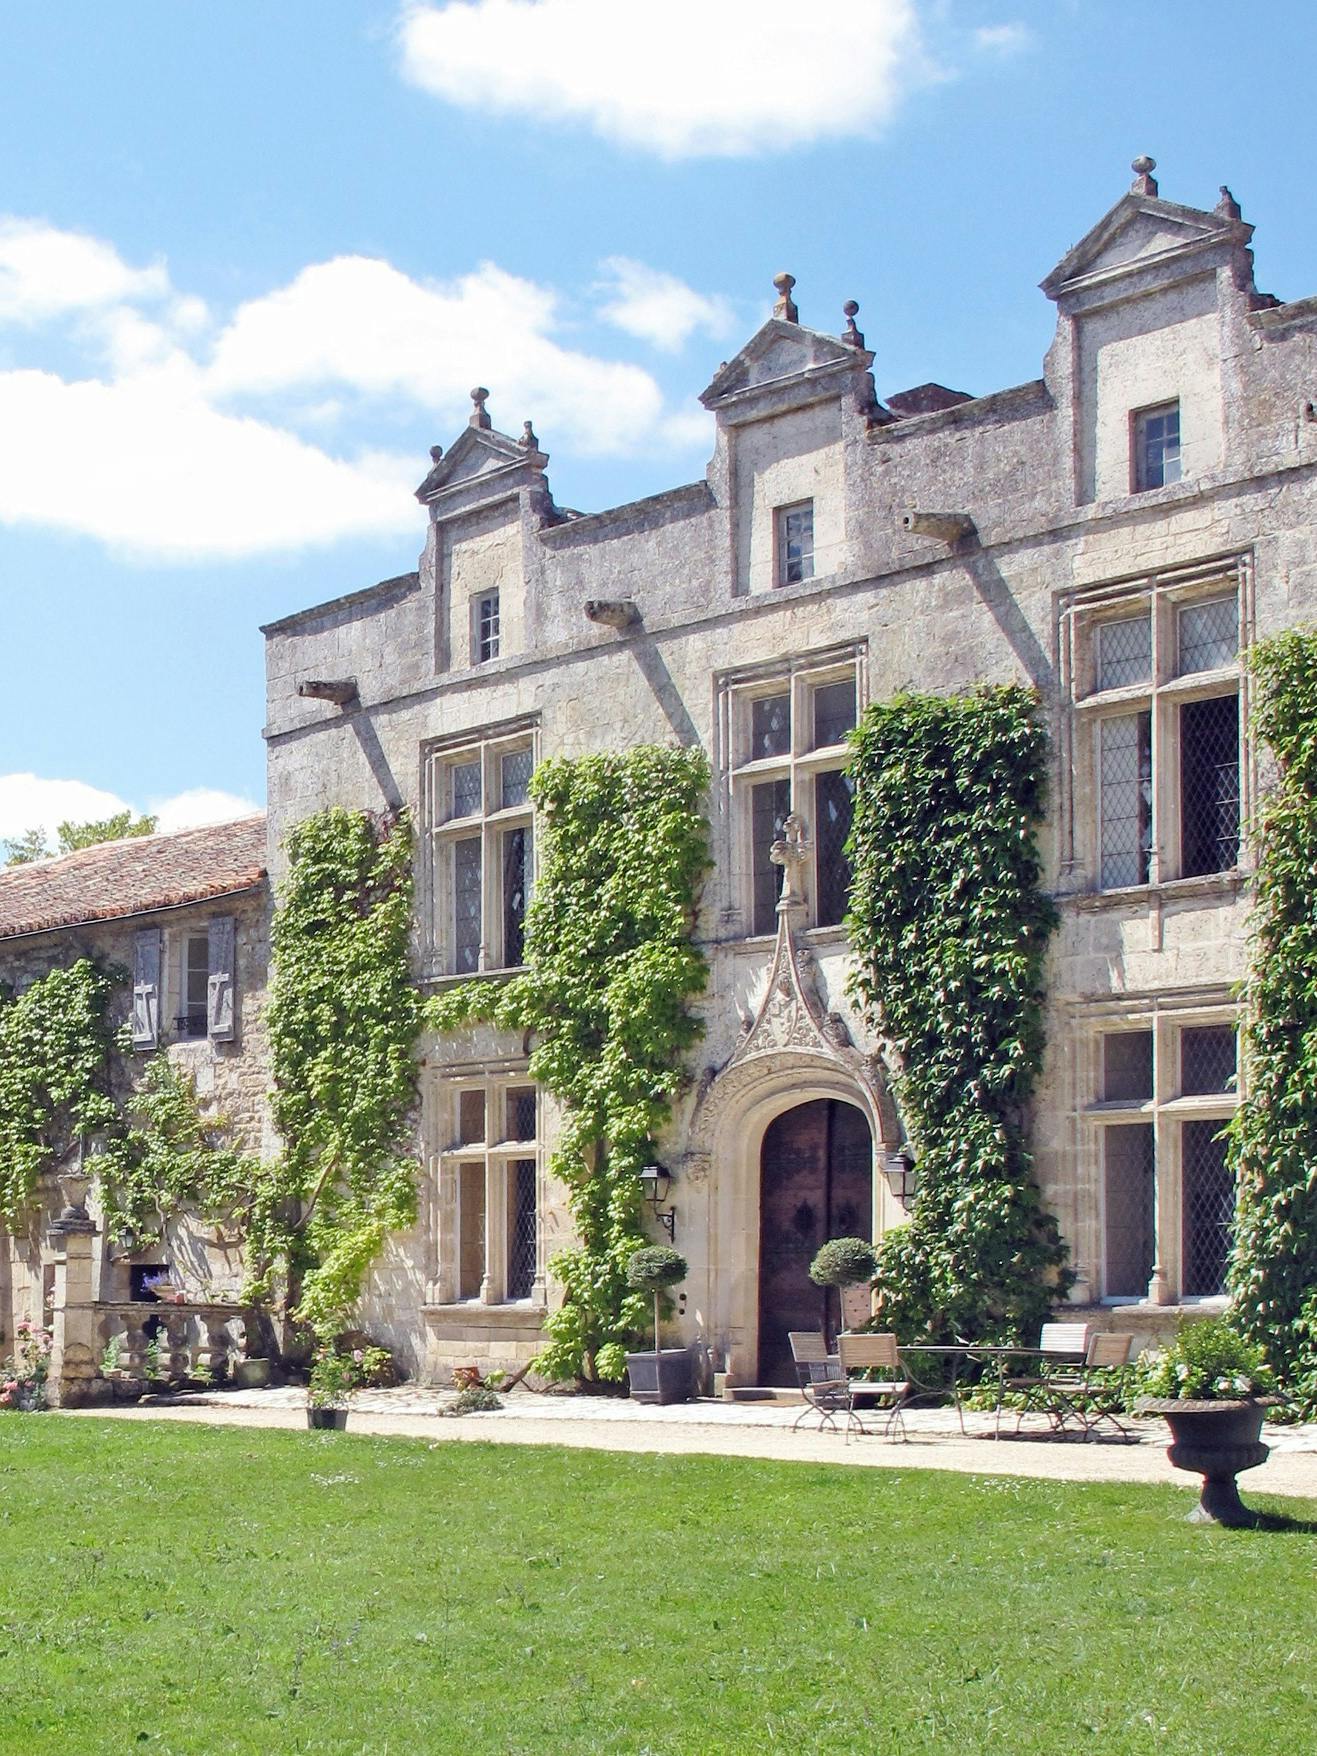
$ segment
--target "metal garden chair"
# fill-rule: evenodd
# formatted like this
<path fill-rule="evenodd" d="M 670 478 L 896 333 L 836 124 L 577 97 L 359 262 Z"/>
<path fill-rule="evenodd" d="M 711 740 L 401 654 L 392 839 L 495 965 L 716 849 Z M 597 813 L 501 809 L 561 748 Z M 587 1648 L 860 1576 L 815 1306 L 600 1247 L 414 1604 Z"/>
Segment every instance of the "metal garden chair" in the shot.
<path fill-rule="evenodd" d="M 793 1432 L 811 1412 L 819 1416 L 819 1431 L 828 1428 L 837 1431 L 836 1415 L 846 1414 L 848 1430 L 852 1419 L 849 1386 L 842 1372 L 837 1355 L 829 1354 L 825 1336 L 820 1332 L 790 1332 L 788 1337 L 800 1389 L 806 1404 L 791 1426 Z"/>
<path fill-rule="evenodd" d="M 883 1434 L 890 1437 L 899 1426 L 902 1439 L 906 1438 L 903 1408 L 913 1395 L 913 1386 L 904 1375 L 896 1336 L 888 1332 L 864 1332 L 852 1334 L 843 1332 L 838 1338 L 839 1359 L 849 1393 L 847 1436 L 853 1423 L 865 1432 L 856 1405 L 881 1406 L 888 1412 Z M 891 1377 L 861 1378 L 855 1374 L 873 1371 L 891 1373 Z"/>

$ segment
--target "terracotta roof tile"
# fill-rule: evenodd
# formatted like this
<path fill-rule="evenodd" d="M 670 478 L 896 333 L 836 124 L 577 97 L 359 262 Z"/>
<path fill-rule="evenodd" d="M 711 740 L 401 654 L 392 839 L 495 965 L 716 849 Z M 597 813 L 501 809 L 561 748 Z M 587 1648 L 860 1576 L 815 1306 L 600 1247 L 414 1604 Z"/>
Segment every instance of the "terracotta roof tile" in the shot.
<path fill-rule="evenodd" d="M 266 875 L 266 819 L 261 815 L 229 823 L 101 844 L 50 860 L 0 870 L 0 941 L 32 933 L 115 919 L 244 891 L 256 887 Z"/>

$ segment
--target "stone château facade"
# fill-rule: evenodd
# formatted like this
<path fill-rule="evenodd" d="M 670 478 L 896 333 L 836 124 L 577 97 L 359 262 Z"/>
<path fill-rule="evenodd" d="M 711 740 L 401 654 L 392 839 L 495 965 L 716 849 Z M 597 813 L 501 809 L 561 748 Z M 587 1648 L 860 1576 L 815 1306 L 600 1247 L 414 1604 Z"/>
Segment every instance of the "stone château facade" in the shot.
<path fill-rule="evenodd" d="M 701 399 L 713 420 L 713 456 L 703 480 L 591 516 L 556 506 L 537 436 L 497 432 L 478 389 L 468 425 L 417 490 L 429 522 L 419 570 L 267 626 L 269 838 L 273 879 L 288 829 L 319 807 L 410 808 L 418 828 L 417 963 L 427 989 L 517 967 L 535 844 L 526 784 L 536 761 L 669 740 L 704 748 L 712 764 L 712 855 L 697 931 L 712 967 L 692 1082 L 660 1149 L 677 1243 L 692 1263 L 674 1326 L 742 1384 L 782 1377 L 785 1328 L 818 1325 L 804 1266 L 825 1235 L 901 1224 L 911 1178 L 881 1056 L 846 1000 L 846 733 L 871 699 L 1017 680 L 1040 691 L 1054 753 L 1044 861 L 1062 915 L 1049 970 L 1047 1064 L 1033 1119 L 1038 1176 L 1072 1250 L 1076 1304 L 1147 1329 L 1220 1292 L 1233 1200 L 1218 1132 L 1236 1102 L 1235 988 L 1245 970 L 1250 815 L 1259 785 L 1244 658 L 1252 641 L 1317 614 L 1317 298 L 1286 304 L 1255 291 L 1249 227 L 1227 190 L 1210 210 L 1162 200 L 1150 160 L 1135 160 L 1135 184 L 1042 282 L 1058 314 L 1041 378 L 981 397 L 930 384 L 893 395 L 848 306 L 840 337 L 802 322 L 785 274 L 771 318 L 715 376 Z M 570 1234 L 562 1196 L 545 1174 L 557 1117 L 529 1082 L 522 1038 L 479 1027 L 422 1045 L 422 1214 L 414 1234 L 393 1241 L 372 1284 L 363 1321 L 425 1378 L 467 1361 L 507 1364 L 531 1357 L 552 1286 L 547 1263 Z M 778 908 L 782 870 L 802 900 Z"/>

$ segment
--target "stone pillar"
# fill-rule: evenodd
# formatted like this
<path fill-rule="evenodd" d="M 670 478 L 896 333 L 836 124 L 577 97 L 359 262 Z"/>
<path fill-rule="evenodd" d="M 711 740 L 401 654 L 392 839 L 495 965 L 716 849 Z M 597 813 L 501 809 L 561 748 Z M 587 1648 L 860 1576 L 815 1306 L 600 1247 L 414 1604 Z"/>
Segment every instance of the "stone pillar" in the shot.
<path fill-rule="evenodd" d="M 50 1229 L 49 1240 L 55 1254 L 55 1285 L 53 1299 L 53 1344 L 49 1362 L 48 1399 L 52 1407 L 76 1407 L 99 1400 L 110 1388 L 100 1379 L 97 1352 L 97 1319 L 93 1296 L 93 1247 L 98 1228 L 85 1209 L 86 1194 L 90 1179 L 78 1172 L 59 1176 L 66 1205 Z"/>

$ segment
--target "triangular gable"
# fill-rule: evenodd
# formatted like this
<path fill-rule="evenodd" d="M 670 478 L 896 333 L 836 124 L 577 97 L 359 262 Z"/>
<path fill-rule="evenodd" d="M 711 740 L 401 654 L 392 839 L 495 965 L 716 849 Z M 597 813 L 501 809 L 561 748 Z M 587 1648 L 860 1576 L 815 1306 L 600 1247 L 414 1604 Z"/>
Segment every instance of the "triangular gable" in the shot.
<path fill-rule="evenodd" d="M 769 318 L 732 360 L 724 364 L 699 399 L 707 407 L 734 393 L 830 366 L 865 367 L 872 363 L 872 355 L 831 336 L 781 319 Z"/>
<path fill-rule="evenodd" d="M 546 460 L 540 453 L 529 450 L 510 437 L 493 429 L 467 426 L 417 490 L 418 499 L 427 500 L 439 492 L 508 466 L 530 462 L 542 467 Z"/>
<path fill-rule="evenodd" d="M 1247 243 L 1253 228 L 1232 217 L 1167 202 L 1155 197 L 1128 193 L 1068 253 L 1040 285 L 1051 298 L 1076 280 L 1139 266 L 1218 242 Z"/>

